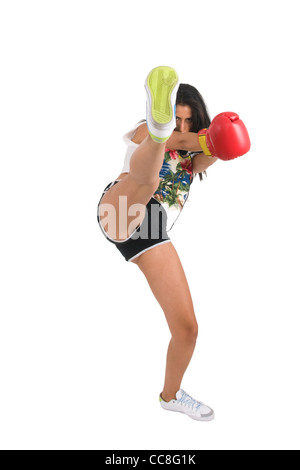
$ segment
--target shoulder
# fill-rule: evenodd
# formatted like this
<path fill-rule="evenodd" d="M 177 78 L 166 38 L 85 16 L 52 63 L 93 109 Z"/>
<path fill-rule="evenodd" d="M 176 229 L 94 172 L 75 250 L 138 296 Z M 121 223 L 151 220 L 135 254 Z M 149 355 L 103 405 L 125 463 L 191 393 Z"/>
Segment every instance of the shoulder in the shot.
<path fill-rule="evenodd" d="M 149 134 L 147 124 L 146 122 L 142 122 L 137 128 L 133 138 L 131 139 L 133 143 L 140 144 Z"/>

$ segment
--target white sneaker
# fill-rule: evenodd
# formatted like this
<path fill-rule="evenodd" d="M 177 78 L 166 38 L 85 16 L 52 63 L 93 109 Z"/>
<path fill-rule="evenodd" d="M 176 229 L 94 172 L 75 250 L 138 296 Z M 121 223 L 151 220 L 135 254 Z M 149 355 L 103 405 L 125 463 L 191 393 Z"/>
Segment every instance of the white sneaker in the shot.
<path fill-rule="evenodd" d="M 200 402 L 195 400 L 184 391 L 181 388 L 176 394 L 176 400 L 172 400 L 166 403 L 160 396 L 159 398 L 161 406 L 166 410 L 183 413 L 187 415 L 191 418 L 195 420 L 202 421 L 210 421 L 214 419 L 214 411 L 209 407 Z"/>
<path fill-rule="evenodd" d="M 173 68 L 165 66 L 160 66 L 155 68 L 149 73 L 145 82 L 145 87 L 147 95 L 146 112 L 146 117 L 149 133 L 153 140 L 160 143 L 167 141 L 176 126 L 176 98 L 179 85 L 179 81 L 177 73 Z"/>

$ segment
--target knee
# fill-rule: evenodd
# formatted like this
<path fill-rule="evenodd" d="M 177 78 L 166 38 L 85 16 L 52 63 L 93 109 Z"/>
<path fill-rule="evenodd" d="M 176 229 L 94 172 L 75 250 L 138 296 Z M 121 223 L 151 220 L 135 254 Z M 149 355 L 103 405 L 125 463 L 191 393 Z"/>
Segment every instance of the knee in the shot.
<path fill-rule="evenodd" d="M 175 340 L 177 339 L 178 341 L 190 344 L 196 343 L 198 335 L 198 324 L 196 320 L 192 321 L 186 322 L 178 327 L 174 332 L 172 336 L 173 336 Z"/>

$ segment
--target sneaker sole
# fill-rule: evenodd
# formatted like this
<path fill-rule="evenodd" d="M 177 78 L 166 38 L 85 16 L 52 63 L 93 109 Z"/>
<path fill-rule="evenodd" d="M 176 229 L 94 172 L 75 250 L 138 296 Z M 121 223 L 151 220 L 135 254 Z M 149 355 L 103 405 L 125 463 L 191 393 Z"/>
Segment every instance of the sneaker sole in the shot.
<path fill-rule="evenodd" d="M 165 66 L 160 66 L 152 70 L 147 77 L 147 84 L 151 97 L 151 113 L 155 122 L 159 124 L 167 124 L 172 121 L 174 112 L 171 100 L 171 97 L 175 87 L 178 83 L 178 77 L 177 73 L 173 68 Z"/>
<path fill-rule="evenodd" d="M 215 414 L 213 410 L 211 408 L 211 413 L 210 413 L 206 415 L 202 415 L 201 417 L 190 414 L 189 413 L 182 410 L 178 410 L 166 407 L 163 403 L 163 401 L 161 397 L 159 395 L 159 401 L 161 406 L 165 411 L 169 411 L 179 413 L 185 415 L 194 420 L 207 422 L 210 421 L 214 420 L 215 416 Z"/>
<path fill-rule="evenodd" d="M 195 421 L 208 422 L 214 420 L 215 416 L 214 413 L 210 415 L 209 415 L 206 417 L 204 416 L 200 418 L 195 417 L 191 415 L 188 414 L 186 415 L 192 419 L 197 420 Z"/>
<path fill-rule="evenodd" d="M 205 416 L 200 417 L 196 417 L 192 415 L 179 410 L 174 410 L 161 407 L 166 411 L 169 411 L 182 414 L 194 420 L 204 422 L 208 422 L 214 420 L 215 416 L 214 411 L 212 414 Z"/>

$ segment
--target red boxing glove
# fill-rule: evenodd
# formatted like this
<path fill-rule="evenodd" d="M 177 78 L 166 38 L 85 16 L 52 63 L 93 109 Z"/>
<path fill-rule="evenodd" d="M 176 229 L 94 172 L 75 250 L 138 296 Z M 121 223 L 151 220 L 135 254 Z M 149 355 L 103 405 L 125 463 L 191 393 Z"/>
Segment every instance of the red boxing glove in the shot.
<path fill-rule="evenodd" d="M 223 112 L 215 117 L 208 129 L 204 129 L 198 132 L 200 144 L 205 154 L 209 156 L 209 154 L 222 160 L 231 160 L 243 155 L 249 151 L 251 146 L 249 135 L 243 122 L 236 113 L 230 112 Z"/>

